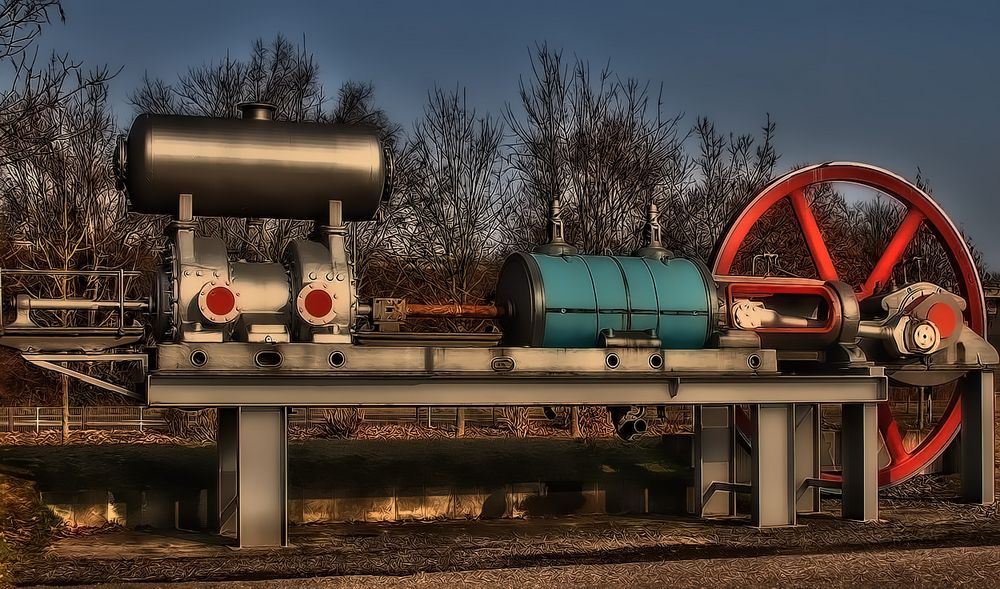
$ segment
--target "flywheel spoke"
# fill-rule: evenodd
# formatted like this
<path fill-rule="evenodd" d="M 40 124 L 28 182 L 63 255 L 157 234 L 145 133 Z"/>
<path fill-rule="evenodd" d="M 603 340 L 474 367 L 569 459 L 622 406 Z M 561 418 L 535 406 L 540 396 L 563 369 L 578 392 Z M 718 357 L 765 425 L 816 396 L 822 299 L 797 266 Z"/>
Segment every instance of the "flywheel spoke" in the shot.
<path fill-rule="evenodd" d="M 838 275 L 824 239 L 811 208 L 805 197 L 805 191 L 801 189 L 791 192 L 788 196 L 817 270 L 821 279 L 828 281 L 839 280 Z"/>
<path fill-rule="evenodd" d="M 719 241 L 713 261 L 713 273 L 720 276 L 734 276 L 734 263 L 739 254 L 761 236 L 754 233 L 755 224 L 771 212 L 776 204 L 788 198 L 819 278 L 823 280 L 835 280 L 849 268 L 836 268 L 816 217 L 818 213 L 807 195 L 814 187 L 832 183 L 845 183 L 865 187 L 890 198 L 906 207 L 902 220 L 867 277 L 860 280 L 855 294 L 858 301 L 882 292 L 891 284 L 894 269 L 900 262 L 925 223 L 949 260 L 957 282 L 956 293 L 966 299 L 964 318 L 969 328 L 981 336 L 986 332 L 986 315 L 981 286 L 974 260 L 960 232 L 926 193 L 896 174 L 867 165 L 848 162 L 832 162 L 798 169 L 776 179 L 759 193 L 734 219 Z M 887 402 L 879 404 L 877 424 L 891 462 L 879 469 L 880 486 L 892 485 L 907 479 L 932 463 L 956 436 L 961 422 L 960 396 L 955 392 L 944 411 L 935 415 L 934 423 L 918 432 L 907 432 L 904 421 L 895 418 Z M 743 435 L 751 435 L 754 426 L 743 412 L 737 411 L 736 424 Z M 909 452 L 903 442 L 905 433 L 921 434 L 919 442 Z M 834 470 L 823 474 L 826 479 L 837 480 L 841 475 Z"/>
<path fill-rule="evenodd" d="M 903 443 L 903 439 L 898 426 L 888 402 L 878 404 L 878 426 L 887 451 L 893 464 L 898 462 L 909 455 Z"/>
<path fill-rule="evenodd" d="M 894 268 L 900 261 L 908 246 L 912 242 L 925 218 L 924 214 L 912 206 L 907 212 L 898 228 L 857 296 L 859 300 L 869 297 L 881 286 L 887 284 Z"/>

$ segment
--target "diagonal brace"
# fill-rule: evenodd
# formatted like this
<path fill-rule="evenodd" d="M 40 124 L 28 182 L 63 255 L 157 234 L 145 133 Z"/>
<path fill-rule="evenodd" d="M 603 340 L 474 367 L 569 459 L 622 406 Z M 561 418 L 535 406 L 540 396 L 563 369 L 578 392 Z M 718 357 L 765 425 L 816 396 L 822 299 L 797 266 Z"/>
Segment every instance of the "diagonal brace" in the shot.
<path fill-rule="evenodd" d="M 140 401 L 144 400 L 140 394 L 120 386 L 80 372 L 72 369 L 66 366 L 45 360 L 34 359 L 29 356 L 25 356 L 26 360 L 31 363 L 42 368 L 60 373 L 90 384 Z"/>

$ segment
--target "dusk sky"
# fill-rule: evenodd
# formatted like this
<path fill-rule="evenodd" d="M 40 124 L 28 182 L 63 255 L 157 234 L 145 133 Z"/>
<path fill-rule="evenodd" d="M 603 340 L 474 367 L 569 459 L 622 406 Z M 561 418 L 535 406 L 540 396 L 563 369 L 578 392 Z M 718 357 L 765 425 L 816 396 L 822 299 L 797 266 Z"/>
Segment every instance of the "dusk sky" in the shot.
<path fill-rule="evenodd" d="M 937 199 L 960 226 L 970 233 L 994 270 L 1000 269 L 997 143 L 1000 139 L 1000 7 L 998 2 L 551 2 L 333 2 L 176 0 L 165 2 L 66 0 L 66 24 L 55 24 L 44 33 L 42 48 L 66 52 L 86 65 L 106 64 L 124 68 L 112 84 L 120 126 L 127 126 L 133 114 L 125 99 L 145 72 L 170 80 L 190 66 L 232 55 L 247 56 L 251 39 L 282 34 L 305 45 L 317 57 L 329 95 L 347 78 L 374 82 L 378 101 L 393 118 L 407 125 L 420 116 L 429 88 L 466 86 L 470 105 L 498 114 L 505 103 L 516 99 L 518 77 L 529 71 L 529 49 L 540 41 L 590 61 L 597 69 L 609 61 L 618 73 L 664 84 L 665 112 L 686 114 L 685 125 L 706 114 L 724 131 L 756 132 L 769 111 L 776 122 L 781 172 L 797 164 L 839 159 L 865 161 L 913 178 L 919 165 L 929 178 Z"/>

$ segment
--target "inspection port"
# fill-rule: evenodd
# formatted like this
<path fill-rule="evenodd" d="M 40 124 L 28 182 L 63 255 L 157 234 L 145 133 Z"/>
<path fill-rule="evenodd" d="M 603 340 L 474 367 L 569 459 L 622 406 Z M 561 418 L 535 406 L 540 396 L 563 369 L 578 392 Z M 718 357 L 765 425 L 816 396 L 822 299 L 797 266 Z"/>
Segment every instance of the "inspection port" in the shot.
<path fill-rule="evenodd" d="M 346 357 L 344 353 L 340 351 L 335 351 L 330 354 L 329 361 L 330 365 L 335 368 L 339 368 L 343 366 L 346 362 Z"/>
<path fill-rule="evenodd" d="M 190 362 L 193 366 L 198 367 L 202 367 L 207 363 L 208 359 L 208 354 L 203 350 L 198 349 L 193 351 L 190 356 Z"/>
<path fill-rule="evenodd" d="M 762 365 L 762 361 L 761 357 L 757 354 L 750 354 L 747 359 L 747 364 L 750 369 L 754 370 L 758 370 Z"/>
<path fill-rule="evenodd" d="M 272 368 L 279 367 L 282 362 L 282 355 L 278 352 L 274 350 L 261 350 L 256 353 L 254 357 L 254 362 L 258 367 L 267 368 Z"/>
<path fill-rule="evenodd" d="M 620 359 L 618 355 L 614 353 L 611 353 L 606 356 L 606 365 L 608 368 L 615 369 L 620 365 Z"/>
<path fill-rule="evenodd" d="M 652 354 L 649 358 L 649 366 L 654 369 L 660 369 L 663 365 L 663 357 L 659 354 Z"/>

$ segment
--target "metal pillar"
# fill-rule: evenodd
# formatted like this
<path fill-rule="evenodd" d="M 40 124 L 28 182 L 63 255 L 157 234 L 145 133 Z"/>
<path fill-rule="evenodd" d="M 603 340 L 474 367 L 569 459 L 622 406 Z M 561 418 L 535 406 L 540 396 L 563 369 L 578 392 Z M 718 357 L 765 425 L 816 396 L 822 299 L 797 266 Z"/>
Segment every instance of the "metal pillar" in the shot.
<path fill-rule="evenodd" d="M 972 371 L 966 377 L 963 386 L 961 401 L 962 414 L 961 437 L 961 480 L 963 497 L 969 501 L 990 506 L 994 501 L 994 377 L 993 372 L 983 371 Z"/>
<path fill-rule="evenodd" d="M 801 513 L 816 513 L 821 511 L 820 488 L 811 484 L 813 480 L 820 478 L 821 474 L 820 443 L 820 404 L 795 404 L 794 468 L 794 476 L 796 512 Z"/>
<path fill-rule="evenodd" d="M 219 518 L 220 534 L 235 535 L 239 547 L 272 547 L 287 546 L 287 409 L 283 407 L 220 408 L 218 418 L 219 481 Z"/>
<path fill-rule="evenodd" d="M 878 445 L 879 437 L 877 421 L 877 403 L 851 403 L 842 405 L 841 455 L 842 459 L 842 514 L 844 518 L 865 521 L 878 520 Z"/>
<path fill-rule="evenodd" d="M 217 415 L 218 488 L 218 518 L 219 534 L 228 536 L 237 537 L 237 525 L 238 486 L 239 408 L 219 408 Z"/>
<path fill-rule="evenodd" d="M 751 421 L 754 431 L 751 444 L 751 518 L 753 526 L 766 527 L 796 525 L 795 446 L 795 406 L 791 404 L 752 404 L 751 409 Z"/>
<path fill-rule="evenodd" d="M 735 483 L 736 463 L 734 453 L 736 449 L 734 409 L 734 405 L 714 406 L 694 405 L 694 427 L 695 431 L 694 448 L 695 481 L 694 488 L 694 514 L 701 516 L 734 516 L 736 512 L 736 491 L 729 489 L 714 490 L 713 483 Z"/>

